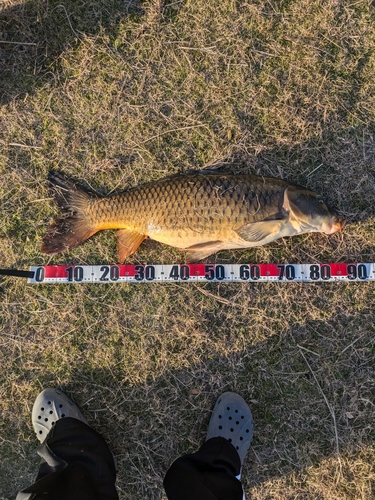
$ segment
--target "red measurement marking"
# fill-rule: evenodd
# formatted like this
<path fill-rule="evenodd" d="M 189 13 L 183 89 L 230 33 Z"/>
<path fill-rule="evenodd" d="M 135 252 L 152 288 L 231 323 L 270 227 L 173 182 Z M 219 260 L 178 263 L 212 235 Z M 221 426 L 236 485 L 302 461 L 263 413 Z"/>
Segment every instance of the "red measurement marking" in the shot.
<path fill-rule="evenodd" d="M 136 273 L 134 265 L 119 265 L 117 266 L 119 269 L 119 273 L 120 277 L 134 277 Z"/>
<path fill-rule="evenodd" d="M 276 264 L 261 264 L 259 265 L 260 269 L 260 276 L 263 277 L 269 277 L 267 276 L 275 277 L 279 277 L 281 271 Z M 285 265 L 284 267 L 284 274 L 285 272 Z"/>
<path fill-rule="evenodd" d="M 198 276 L 205 276 L 205 265 L 203 264 L 188 264 L 188 265 L 190 272 L 190 277 Z"/>
<path fill-rule="evenodd" d="M 343 263 L 339 263 L 339 264 L 334 263 L 332 264 L 325 264 L 328 265 L 330 268 L 332 277 L 343 276 L 347 276 L 347 264 Z M 323 265 L 322 263 L 321 266 Z"/>
<path fill-rule="evenodd" d="M 67 270 L 65 269 L 75 267 L 73 266 L 66 266 L 61 265 L 57 266 L 44 266 L 45 274 L 45 279 L 50 278 L 67 278 L 68 276 Z"/>

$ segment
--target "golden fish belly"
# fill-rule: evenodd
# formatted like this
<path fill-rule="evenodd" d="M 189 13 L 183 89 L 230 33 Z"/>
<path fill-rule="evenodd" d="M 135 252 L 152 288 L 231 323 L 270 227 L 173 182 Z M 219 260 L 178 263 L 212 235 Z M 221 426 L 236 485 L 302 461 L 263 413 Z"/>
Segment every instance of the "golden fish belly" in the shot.
<path fill-rule="evenodd" d="M 285 221 L 277 231 L 271 232 L 260 241 L 249 241 L 241 238 L 235 230 L 223 227 L 216 231 L 204 231 L 200 233 L 191 229 L 179 230 L 176 231 L 172 229 L 163 231 L 150 232 L 149 237 L 159 242 L 181 249 L 187 249 L 190 247 L 208 242 L 221 242 L 221 249 L 249 248 L 263 245 L 271 242 L 281 237 L 295 235 L 299 233 L 290 221 Z"/>
<path fill-rule="evenodd" d="M 148 236 L 156 241 L 181 249 L 186 249 L 192 246 L 212 241 L 220 241 L 224 243 L 229 243 L 231 244 L 230 248 L 234 248 L 248 246 L 244 240 L 238 236 L 236 232 L 232 230 L 210 231 L 199 232 L 189 229 L 174 230 L 155 231 L 150 230 Z"/>

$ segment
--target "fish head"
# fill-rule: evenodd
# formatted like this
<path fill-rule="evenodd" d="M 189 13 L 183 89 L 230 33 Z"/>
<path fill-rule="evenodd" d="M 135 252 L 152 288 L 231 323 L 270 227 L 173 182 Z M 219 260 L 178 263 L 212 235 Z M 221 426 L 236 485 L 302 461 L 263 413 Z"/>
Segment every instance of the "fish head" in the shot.
<path fill-rule="evenodd" d="M 288 213 L 290 221 L 296 228 L 300 232 L 323 232 L 326 234 L 332 234 L 342 229 L 345 225 L 346 221 L 333 210 L 329 208 L 320 195 L 314 192 L 304 188 L 296 186 L 288 186 L 284 194 L 284 199 L 283 208 Z"/>

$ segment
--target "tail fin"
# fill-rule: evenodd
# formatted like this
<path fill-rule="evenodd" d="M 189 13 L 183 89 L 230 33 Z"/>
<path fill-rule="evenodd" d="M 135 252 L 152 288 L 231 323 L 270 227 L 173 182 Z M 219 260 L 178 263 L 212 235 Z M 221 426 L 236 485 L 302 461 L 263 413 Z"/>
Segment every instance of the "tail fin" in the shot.
<path fill-rule="evenodd" d="M 87 221 L 86 210 L 90 200 L 95 196 L 77 185 L 67 177 L 59 172 L 53 171 L 49 173 L 48 178 L 53 196 L 58 206 L 62 212 L 62 217 L 58 219 L 49 227 L 46 235 L 43 239 L 42 252 L 48 254 L 56 254 L 76 247 L 97 232 L 95 228 L 90 226 L 89 222 Z"/>

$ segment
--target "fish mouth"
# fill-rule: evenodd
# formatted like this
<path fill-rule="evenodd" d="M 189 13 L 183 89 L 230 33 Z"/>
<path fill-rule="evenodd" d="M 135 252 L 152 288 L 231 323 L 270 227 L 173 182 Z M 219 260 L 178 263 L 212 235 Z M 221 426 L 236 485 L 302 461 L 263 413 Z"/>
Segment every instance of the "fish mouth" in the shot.
<path fill-rule="evenodd" d="M 323 230 L 325 234 L 332 234 L 343 229 L 346 224 L 346 220 L 342 217 L 338 217 L 334 216 L 331 220 Z"/>

